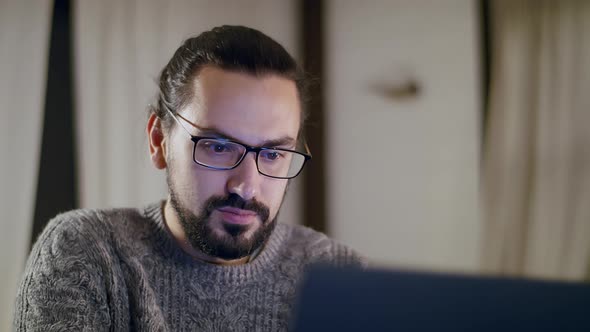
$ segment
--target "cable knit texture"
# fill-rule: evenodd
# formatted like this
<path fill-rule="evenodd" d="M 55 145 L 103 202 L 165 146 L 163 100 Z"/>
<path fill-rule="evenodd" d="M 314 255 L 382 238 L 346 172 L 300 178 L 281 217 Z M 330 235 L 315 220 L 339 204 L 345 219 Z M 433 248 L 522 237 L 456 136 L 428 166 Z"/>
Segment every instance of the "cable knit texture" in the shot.
<path fill-rule="evenodd" d="M 339 265 L 364 265 L 361 259 L 348 248 L 336 243 L 322 234 L 301 226 L 278 224 L 262 252 L 250 263 L 233 266 L 221 266 L 197 261 L 184 252 L 170 236 L 163 222 L 161 203 L 155 203 L 143 209 L 78 210 L 59 215 L 51 221 L 37 241 L 30 255 L 18 293 L 14 323 L 16 331 L 282 331 L 288 328 L 296 287 L 304 268 L 311 263 L 324 262 Z"/>

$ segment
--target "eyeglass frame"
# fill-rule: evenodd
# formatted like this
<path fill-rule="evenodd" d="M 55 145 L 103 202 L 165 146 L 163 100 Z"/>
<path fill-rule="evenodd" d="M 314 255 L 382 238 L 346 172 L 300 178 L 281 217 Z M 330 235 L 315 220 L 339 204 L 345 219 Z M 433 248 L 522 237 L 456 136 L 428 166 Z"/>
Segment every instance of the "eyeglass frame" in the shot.
<path fill-rule="evenodd" d="M 304 153 L 299 151 L 281 148 L 263 147 L 255 147 L 231 140 L 217 137 L 198 136 L 191 133 L 172 111 L 166 108 L 166 110 L 191 138 L 194 143 L 192 158 L 195 163 L 206 168 L 217 170 L 231 170 L 237 168 L 242 162 L 249 152 L 255 152 L 255 162 L 258 173 L 267 177 L 278 179 L 283 179 L 288 180 L 297 177 L 303 170 L 307 162 L 312 159 L 307 143 L 303 143 L 307 153 Z M 238 161 L 231 167 L 217 167 L 208 165 L 198 162 L 195 155 L 196 151 L 197 142 L 203 139 L 211 139 L 238 144 L 246 149 Z M 259 153 L 264 150 L 277 150 L 299 154 L 305 158 L 298 172 L 293 177 L 279 177 L 266 174 L 261 171 L 258 162 Z M 188 121 L 181 116 L 182 120 Z"/>

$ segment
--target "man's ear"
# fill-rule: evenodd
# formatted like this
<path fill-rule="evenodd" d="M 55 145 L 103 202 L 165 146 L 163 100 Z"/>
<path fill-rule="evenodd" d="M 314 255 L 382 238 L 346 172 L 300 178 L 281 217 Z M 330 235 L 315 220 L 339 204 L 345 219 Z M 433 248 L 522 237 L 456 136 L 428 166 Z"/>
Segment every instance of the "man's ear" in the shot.
<path fill-rule="evenodd" d="M 155 167 L 159 169 L 163 169 L 167 167 L 166 158 L 166 139 L 163 132 L 161 120 L 157 116 L 155 113 L 152 113 L 148 120 L 147 127 L 147 131 L 149 142 L 149 149 L 151 160 Z"/>

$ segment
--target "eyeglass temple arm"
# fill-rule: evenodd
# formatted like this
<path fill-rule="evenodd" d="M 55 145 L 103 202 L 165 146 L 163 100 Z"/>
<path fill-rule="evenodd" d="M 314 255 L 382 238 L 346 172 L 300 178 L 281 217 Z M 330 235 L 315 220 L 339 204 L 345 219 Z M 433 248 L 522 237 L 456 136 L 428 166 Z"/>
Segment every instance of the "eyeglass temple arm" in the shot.
<path fill-rule="evenodd" d="M 304 142 L 304 146 L 306 151 L 306 153 L 310 158 L 312 157 L 311 152 L 307 143 L 308 142 Z"/>
<path fill-rule="evenodd" d="M 184 130 L 185 131 L 192 137 L 193 136 L 190 132 L 182 123 L 170 109 L 166 108 L 166 110 L 173 118 Z"/>

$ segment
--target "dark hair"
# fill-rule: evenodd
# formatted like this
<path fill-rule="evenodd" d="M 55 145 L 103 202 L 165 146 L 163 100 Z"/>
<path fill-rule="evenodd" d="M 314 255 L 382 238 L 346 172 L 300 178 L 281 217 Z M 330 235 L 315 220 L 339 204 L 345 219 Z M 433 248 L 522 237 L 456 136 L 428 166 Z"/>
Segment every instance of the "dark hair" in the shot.
<path fill-rule="evenodd" d="M 304 108 L 306 97 L 306 80 L 303 72 L 288 52 L 278 43 L 258 30 L 242 26 L 232 26 L 224 25 L 202 33 L 185 41 L 176 51 L 171 59 L 161 72 L 159 79 L 159 93 L 157 97 L 157 101 L 149 106 L 149 113 L 153 112 L 162 120 L 165 127 L 169 128 L 174 122 L 167 112 L 166 108 L 175 113 L 190 103 L 193 97 L 193 82 L 203 67 L 209 65 L 213 65 L 225 70 L 242 72 L 257 76 L 268 74 L 273 74 L 295 81 L 302 107 L 300 128 L 302 128 L 305 116 Z"/>

